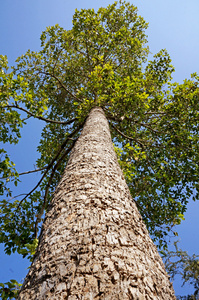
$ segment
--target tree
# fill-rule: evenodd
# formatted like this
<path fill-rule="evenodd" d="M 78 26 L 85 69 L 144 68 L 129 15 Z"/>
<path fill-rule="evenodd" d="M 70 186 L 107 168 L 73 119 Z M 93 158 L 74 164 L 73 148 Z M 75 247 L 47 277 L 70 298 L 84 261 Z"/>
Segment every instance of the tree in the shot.
<path fill-rule="evenodd" d="M 19 299 L 101 299 L 176 299 L 161 259 L 155 247 L 150 238 L 132 199 L 120 168 L 111 141 L 108 123 L 101 108 L 97 107 L 91 110 L 83 130 L 71 153 L 66 169 L 53 197 L 43 225 L 39 246 L 29 273 L 20 292 Z"/>
<path fill-rule="evenodd" d="M 37 168 L 31 172 L 41 172 L 41 179 L 33 189 L 24 196 L 12 196 L 9 181 L 14 181 L 16 186 L 22 174 L 18 174 L 4 149 L 1 150 L 1 193 L 9 198 L 1 200 L 0 242 L 4 243 L 6 253 L 17 251 L 25 256 L 34 251 L 45 212 L 63 172 L 71 151 L 92 108 L 101 107 L 109 121 L 112 137 L 117 155 L 132 196 L 153 239 L 162 247 L 166 247 L 167 243 L 166 236 L 172 232 L 174 225 L 181 223 L 189 198 L 198 199 L 198 88 L 198 75 L 193 73 L 191 80 L 185 80 L 183 84 L 171 83 L 171 75 L 174 70 L 169 56 L 166 50 L 162 50 L 147 62 L 149 51 L 145 31 L 147 24 L 137 13 L 136 8 L 128 3 L 121 1 L 100 9 L 96 13 L 93 9 L 76 11 L 74 15 L 72 29 L 67 31 L 57 25 L 48 28 L 41 35 L 41 51 L 37 53 L 29 51 L 17 60 L 17 65 L 9 73 L 5 56 L 1 58 L 1 106 L 0 110 L 1 120 L 1 140 L 5 142 L 17 143 L 20 136 L 20 129 L 30 117 L 46 122 L 38 149 L 42 156 L 36 161 Z"/>
<path fill-rule="evenodd" d="M 197 300 L 199 297 L 199 256 L 194 254 L 192 256 L 188 255 L 187 251 L 184 251 L 178 247 L 178 242 L 177 240 L 174 244 L 175 250 L 171 251 L 161 251 L 166 268 L 172 279 L 177 275 L 180 275 L 182 278 L 183 285 L 188 282 L 194 286 L 194 294 L 192 295 L 183 296 L 179 296 L 178 300 Z"/>

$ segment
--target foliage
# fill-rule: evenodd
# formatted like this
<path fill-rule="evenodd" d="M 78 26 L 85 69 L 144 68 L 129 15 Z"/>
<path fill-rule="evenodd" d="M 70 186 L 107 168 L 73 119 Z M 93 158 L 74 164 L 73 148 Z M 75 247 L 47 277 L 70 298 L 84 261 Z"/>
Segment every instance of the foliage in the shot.
<path fill-rule="evenodd" d="M 92 107 L 99 106 L 103 108 L 110 125 L 113 141 L 118 154 L 118 158 L 132 195 L 135 200 L 150 233 L 159 246 L 165 248 L 167 244 L 167 236 L 172 233 L 174 226 L 183 220 L 189 198 L 197 201 L 199 188 L 198 175 L 199 145 L 198 141 L 199 107 L 199 77 L 195 74 L 181 84 L 171 83 L 173 68 L 170 58 L 166 50 L 161 50 L 150 60 L 148 59 L 149 51 L 146 34 L 147 24 L 137 13 L 137 8 L 127 2 L 120 1 L 101 9 L 96 12 L 92 9 L 76 10 L 73 19 L 73 27 L 68 31 L 57 25 L 48 28 L 41 34 L 41 52 L 29 51 L 17 59 L 15 67 L 9 70 L 6 57 L 0 55 L 0 92 L 1 102 L 0 107 L 1 129 L 0 140 L 4 143 L 18 143 L 21 129 L 31 117 L 45 122 L 38 150 L 40 157 L 36 162 L 36 169 L 19 174 L 5 150 L 1 150 L 0 191 L 4 197 L 0 204 L 0 242 L 5 244 L 6 254 L 16 251 L 21 254 L 26 244 L 31 244 L 37 238 L 45 211 L 66 164 L 71 150 L 80 133 L 86 118 Z M 40 171 L 41 178 L 36 186 L 26 195 L 12 196 L 10 181 L 17 185 L 21 175 Z"/>
<path fill-rule="evenodd" d="M 192 256 L 188 255 L 187 251 L 184 251 L 178 247 L 178 242 L 180 241 L 176 241 L 175 243 L 174 241 L 174 246 L 175 250 L 171 251 L 161 251 L 162 256 L 165 264 L 165 266 L 172 279 L 174 279 L 176 275 L 180 275 L 182 279 L 182 284 L 183 286 L 186 282 L 194 286 L 194 293 L 195 294 L 182 297 L 179 297 L 179 299 L 195 300 L 199 299 L 199 255 L 197 255 L 193 254 Z"/>
<path fill-rule="evenodd" d="M 24 258 L 26 256 L 29 255 L 28 257 L 31 262 L 33 259 L 33 255 L 35 254 L 38 244 L 38 239 L 34 239 L 32 243 L 31 244 L 27 244 L 23 245 L 25 246 L 25 248 L 20 250 L 19 253 L 23 255 Z"/>
<path fill-rule="evenodd" d="M 198 296 L 193 295 L 190 295 L 186 296 L 177 296 L 176 299 L 179 300 L 198 300 L 199 299 Z"/>
<path fill-rule="evenodd" d="M 198 296 L 192 295 L 189 295 L 185 296 L 177 296 L 176 299 L 179 300 L 198 300 L 199 298 Z"/>
<path fill-rule="evenodd" d="M 23 285 L 17 282 L 17 281 L 12 279 L 8 282 L 4 283 L 0 283 L 0 295 L 1 299 L 16 299 L 18 295 L 20 288 Z"/>
<path fill-rule="evenodd" d="M 12 279 L 8 282 L 4 283 L 0 283 L 0 293 L 1 299 L 17 299 L 19 291 L 22 285 L 23 284 L 19 283 L 15 280 Z M 34 239 L 32 243 L 33 244 L 24 244 L 25 248 L 22 249 L 17 252 L 20 254 L 22 254 L 23 257 L 26 257 L 28 254 L 28 259 L 31 261 L 33 261 L 33 256 L 35 253 L 36 249 L 38 245 L 38 239 Z"/>

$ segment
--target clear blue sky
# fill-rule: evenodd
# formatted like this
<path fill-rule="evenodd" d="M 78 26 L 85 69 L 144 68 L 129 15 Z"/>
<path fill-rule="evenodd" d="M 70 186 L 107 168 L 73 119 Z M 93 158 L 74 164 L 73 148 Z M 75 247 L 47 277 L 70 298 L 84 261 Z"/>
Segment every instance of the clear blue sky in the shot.
<path fill-rule="evenodd" d="M 163 1 L 157 0 L 136 0 L 130 2 L 138 7 L 139 13 L 149 24 L 149 28 L 147 31 L 150 49 L 153 54 L 163 48 L 167 49 L 171 57 L 176 71 L 174 75 L 174 81 L 182 82 L 184 78 L 189 78 L 191 73 L 195 72 L 199 72 L 199 0 L 167 0 Z M 39 50 L 40 44 L 39 38 L 42 31 L 47 27 L 57 23 L 67 29 L 71 28 L 72 17 L 76 8 L 98 8 L 113 3 L 113 1 L 103 0 L 72 0 L 36 0 L 32 1 L 22 0 L 0 0 L 0 54 L 7 55 L 11 66 L 17 57 L 23 54 L 29 49 L 36 51 Z M 28 127 L 22 130 L 23 139 L 17 147 L 6 146 L 19 172 L 35 168 L 33 166 L 37 155 L 36 148 L 38 144 L 40 133 L 42 126 L 42 122 L 37 123 L 30 121 Z M 181 241 L 180 246 L 190 254 L 195 253 L 199 253 L 199 240 L 198 236 L 199 222 L 199 203 L 190 203 L 186 214 L 184 223 L 178 227 L 178 230 Z M 26 261 L 21 260 L 18 255 L 8 257 L 3 254 L 3 248 L 0 244 L 0 282 L 5 282 L 10 279 L 22 280 L 26 275 L 28 265 Z M 24 177 L 20 189 L 28 191 L 32 187 L 39 177 Z M 187 285 L 182 291 L 178 279 L 173 283 L 177 294 L 190 293 L 191 289 Z"/>

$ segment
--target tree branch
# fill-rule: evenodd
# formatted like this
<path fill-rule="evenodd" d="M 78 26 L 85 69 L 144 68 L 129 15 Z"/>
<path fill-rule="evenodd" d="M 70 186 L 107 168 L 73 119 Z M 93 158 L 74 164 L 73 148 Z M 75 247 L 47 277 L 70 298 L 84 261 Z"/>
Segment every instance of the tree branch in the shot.
<path fill-rule="evenodd" d="M 3 107 L 8 108 L 16 108 L 25 112 L 33 117 L 44 121 L 50 123 L 61 124 L 66 125 L 70 124 L 76 120 L 76 118 L 72 119 L 73 120 L 63 121 L 58 121 L 45 118 L 41 116 L 37 116 L 32 113 L 31 112 L 27 110 L 22 107 L 20 107 L 17 105 L 8 105 Z"/>
<path fill-rule="evenodd" d="M 130 140 L 132 140 L 136 142 L 141 145 L 141 146 L 143 150 L 145 149 L 145 145 L 139 141 L 128 136 L 123 133 L 111 123 L 110 123 L 113 128 L 120 134 L 124 137 Z M 150 160 L 146 151 L 145 152 L 149 166 L 150 166 L 154 173 L 155 175 L 155 171 L 153 167 L 150 162 Z"/>
<path fill-rule="evenodd" d="M 112 115 L 105 106 L 104 108 L 103 106 L 103 110 L 107 111 L 106 112 L 107 118 L 116 122 L 120 122 L 124 120 L 122 118 L 118 118 L 113 116 Z M 110 104 L 106 103 L 106 107 L 107 106 Z"/>
<path fill-rule="evenodd" d="M 40 71 L 40 73 L 50 76 L 57 80 L 61 87 L 73 98 L 82 103 L 83 101 L 76 96 L 71 92 L 66 87 L 59 78 L 55 75 L 48 72 L 42 71 Z"/>
<path fill-rule="evenodd" d="M 54 167 L 53 167 L 50 178 L 49 179 L 46 188 L 43 202 L 42 207 L 37 217 L 35 224 L 35 229 L 34 233 L 36 239 L 37 237 L 38 230 L 37 226 L 40 221 L 44 211 L 46 204 L 49 191 L 55 172 L 67 154 L 71 151 L 74 146 L 74 145 L 77 140 L 76 138 L 71 145 L 62 155 L 59 159 Z"/>
<path fill-rule="evenodd" d="M 138 123 L 137 121 L 137 124 L 146 128 L 147 128 L 153 132 L 157 134 L 158 133 L 162 133 L 159 131 L 155 130 L 148 125 L 144 123 Z"/>
<path fill-rule="evenodd" d="M 158 114 L 162 115 L 166 115 L 166 113 L 164 112 L 145 112 L 144 115 L 160 115 Z"/>
<path fill-rule="evenodd" d="M 89 54 L 88 47 L 87 39 L 85 39 L 86 49 L 86 55 L 88 60 L 89 68 L 90 73 L 92 71 L 92 67 Z"/>
<path fill-rule="evenodd" d="M 144 143 L 142 143 L 138 140 L 128 136 L 123 133 L 110 122 L 110 124 L 119 134 L 128 139 L 136 142 L 144 149 L 146 147 L 142 144 Z"/>
<path fill-rule="evenodd" d="M 20 173 L 18 174 L 19 176 L 22 175 L 28 174 L 41 171 L 46 169 L 48 166 L 45 167 L 40 169 L 38 169 L 29 171 Z"/>
<path fill-rule="evenodd" d="M 32 173 L 41 171 L 46 169 L 48 166 L 45 167 L 40 169 L 39 169 L 28 171 L 20 173 L 18 173 L 19 176 Z M 6 180 L 7 178 L 0 177 L 0 180 Z"/>
<path fill-rule="evenodd" d="M 66 145 L 69 140 L 71 140 L 71 137 L 78 132 L 83 125 L 83 123 L 81 123 L 72 133 L 68 135 L 68 136 L 64 141 L 60 147 L 56 155 L 48 165 L 46 168 L 46 170 L 41 178 L 34 188 L 22 199 L 18 205 L 17 210 L 23 201 L 34 192 L 41 183 L 48 172 L 52 167 L 54 163 L 57 159 Z"/>

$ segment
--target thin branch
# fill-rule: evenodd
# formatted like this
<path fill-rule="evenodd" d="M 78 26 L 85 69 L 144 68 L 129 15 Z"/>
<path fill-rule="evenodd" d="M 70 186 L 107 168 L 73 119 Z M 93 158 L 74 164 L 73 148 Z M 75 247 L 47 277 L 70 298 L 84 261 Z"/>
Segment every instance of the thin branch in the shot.
<path fill-rule="evenodd" d="M 27 116 L 26 118 L 22 119 L 22 123 L 23 122 L 31 118 L 33 116 Z"/>
<path fill-rule="evenodd" d="M 46 170 L 41 178 L 34 188 L 27 194 L 26 195 L 20 202 L 18 205 L 17 209 L 18 209 L 22 202 L 29 196 L 34 192 L 41 183 L 46 175 L 53 165 L 54 163 L 57 159 L 71 137 L 78 132 L 83 125 L 83 123 L 81 123 L 72 133 L 68 135 L 68 136 L 64 141 L 60 147 L 60 148 L 57 153 L 56 155 L 49 164 L 46 168 Z"/>
<path fill-rule="evenodd" d="M 40 169 L 33 170 L 25 172 L 23 172 L 18 174 L 19 176 L 32 173 L 41 171 L 46 169 L 48 166 L 44 167 Z"/>
<path fill-rule="evenodd" d="M 50 178 L 49 179 L 46 188 L 43 202 L 42 207 L 37 217 L 35 224 L 35 229 L 34 233 L 36 239 L 37 237 L 38 230 L 37 226 L 40 221 L 44 211 L 46 204 L 49 191 L 55 172 L 67 154 L 71 151 L 74 146 L 74 145 L 77 140 L 76 138 L 71 145 L 62 155 L 59 159 L 54 167 L 53 167 Z"/>
<path fill-rule="evenodd" d="M 25 112 L 33 117 L 44 121 L 50 123 L 61 124 L 66 125 L 70 124 L 76 120 L 76 118 L 72 119 L 73 120 L 63 121 L 58 121 L 45 118 L 41 116 L 37 116 L 32 113 L 31 112 L 27 110 L 22 107 L 20 107 L 16 104 L 17 105 L 8 105 L 3 107 L 8 108 L 16 108 Z"/>
<path fill-rule="evenodd" d="M 8 201 L 8 202 L 21 196 L 28 195 L 24 193 L 22 194 L 20 194 L 9 198 Z M 7 205 L 6 201 L 5 203 L 1 205 L 1 208 L 3 208 L 7 206 Z M 3 214 L 1 213 L 0 213 L 1 216 Z"/>
<path fill-rule="evenodd" d="M 124 137 L 130 140 L 132 140 L 140 144 L 143 149 L 145 149 L 145 145 L 144 145 L 139 141 L 136 139 L 134 139 L 128 136 L 123 133 L 111 123 L 110 123 L 113 128 L 120 134 Z M 146 151 L 145 152 L 149 166 L 150 166 L 154 173 L 155 175 L 155 171 L 152 165 L 151 165 L 149 157 Z"/>
<path fill-rule="evenodd" d="M 55 69 L 55 68 L 58 62 L 60 54 L 63 50 L 61 47 L 60 51 L 58 51 L 57 59 L 56 59 L 53 69 L 53 74 Z"/>
<path fill-rule="evenodd" d="M 137 124 L 149 129 L 150 130 L 155 133 L 162 133 L 159 131 L 155 130 L 148 125 L 143 123 L 138 123 L 137 121 Z"/>
<path fill-rule="evenodd" d="M 162 115 L 166 115 L 166 113 L 164 112 L 145 112 L 144 115 L 149 115 L 147 114 L 152 115 L 156 115 L 161 114 Z"/>
<path fill-rule="evenodd" d="M 147 156 L 147 161 L 154 174 L 156 173 L 150 161 L 150 159 L 147 153 L 148 152 L 145 152 L 146 158 Z"/>
<path fill-rule="evenodd" d="M 86 56 L 86 53 L 80 50 L 81 49 L 76 49 L 77 52 L 85 56 Z"/>
<path fill-rule="evenodd" d="M 52 166 L 51 166 L 46 169 L 48 170 L 46 170 L 41 178 L 34 188 L 28 193 L 26 195 L 19 203 L 17 209 L 18 210 L 22 202 L 29 196 L 34 192 L 41 183 L 48 172 Z M 48 166 L 52 164 L 50 162 L 50 164 Z"/>
<path fill-rule="evenodd" d="M 46 169 L 48 166 L 45 167 L 40 169 L 39 169 L 28 171 L 20 173 L 18 173 L 19 176 L 32 173 L 41 171 Z M 7 178 L 0 177 L 0 180 L 6 180 Z"/>
<path fill-rule="evenodd" d="M 104 108 L 103 106 L 103 110 L 105 110 L 108 118 L 111 120 L 115 121 L 116 122 L 120 122 L 124 120 L 122 118 L 118 118 L 113 116 L 112 115 L 105 106 Z M 106 107 L 107 106 L 110 104 L 106 103 Z"/>
<path fill-rule="evenodd" d="M 59 78 L 55 75 L 48 72 L 42 71 L 40 71 L 40 73 L 50 76 L 57 80 L 62 88 L 69 94 L 70 94 L 71 97 L 82 103 L 83 101 L 76 96 L 71 92 L 66 87 Z"/>
<path fill-rule="evenodd" d="M 147 128 L 153 132 L 157 134 L 158 133 L 162 133 L 159 131 L 154 129 L 150 126 L 144 123 L 139 123 L 141 122 L 137 121 L 132 122 L 132 120 L 130 118 L 126 117 L 122 118 L 122 117 L 118 119 L 112 116 L 111 115 L 107 110 L 108 117 L 110 118 L 110 119 L 118 122 L 119 120 L 120 122 L 124 120 L 124 119 L 127 120 L 128 120 L 133 123 L 134 124 L 136 124 L 144 127 Z"/>
<path fill-rule="evenodd" d="M 8 201 L 10 201 L 19 197 L 22 196 L 27 195 L 24 193 L 17 195 L 9 198 Z"/>
<path fill-rule="evenodd" d="M 142 144 L 144 143 L 142 143 L 138 140 L 134 138 L 128 136 L 123 133 L 111 123 L 110 124 L 119 134 L 128 139 L 136 142 L 139 144 L 140 144 L 140 145 L 144 150 L 145 146 Z"/>
<path fill-rule="evenodd" d="M 27 195 L 23 193 L 12 197 L 8 199 L 8 201 L 12 200 L 23 195 Z"/>
<path fill-rule="evenodd" d="M 89 53 L 88 48 L 87 39 L 85 39 L 86 49 L 86 55 L 88 60 L 89 68 L 90 73 L 92 70 L 92 65 L 91 65 Z"/>

